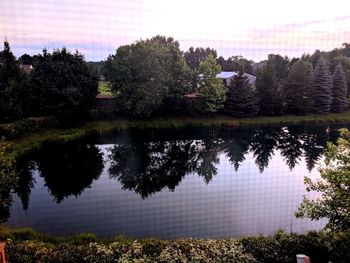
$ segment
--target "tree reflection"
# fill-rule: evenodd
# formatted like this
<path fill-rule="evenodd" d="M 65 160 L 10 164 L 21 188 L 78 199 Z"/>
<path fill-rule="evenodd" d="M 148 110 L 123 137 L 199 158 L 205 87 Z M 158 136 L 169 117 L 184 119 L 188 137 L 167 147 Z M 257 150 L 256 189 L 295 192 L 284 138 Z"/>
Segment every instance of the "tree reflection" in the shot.
<path fill-rule="evenodd" d="M 278 140 L 282 131 L 281 132 L 281 128 L 272 128 L 266 127 L 268 128 L 259 128 L 255 130 L 255 133 L 252 139 L 251 145 L 251 149 L 253 153 L 255 158 L 255 162 L 259 169 L 261 174 L 264 170 L 264 169 L 268 167 L 268 164 L 273 155 L 276 148 L 278 144 Z"/>
<path fill-rule="evenodd" d="M 291 127 L 287 128 L 283 128 L 281 129 L 278 141 L 277 149 L 279 149 L 284 159 L 290 170 L 293 170 L 296 164 L 298 164 L 301 159 L 302 155 L 302 143 L 301 139 L 299 135 L 300 129 L 299 127 Z"/>
<path fill-rule="evenodd" d="M 124 189 L 132 190 L 139 194 L 144 198 L 165 188 L 173 191 L 187 173 L 195 172 L 204 178 L 207 184 L 217 172 L 215 165 L 219 162 L 214 146 L 199 140 L 187 140 L 156 142 L 147 142 L 140 140 L 133 140 L 126 144 L 116 144 L 111 150 L 109 157 L 111 164 L 109 170 L 110 177 L 118 179 L 122 184 Z"/>
<path fill-rule="evenodd" d="M 241 163 L 245 160 L 246 153 L 247 154 L 250 150 L 251 140 L 254 134 L 254 130 L 250 129 L 241 129 L 239 128 L 234 130 L 228 135 L 228 139 L 225 144 L 224 151 L 229 160 L 234 167 L 235 171 L 237 172 Z"/>
<path fill-rule="evenodd" d="M 267 127 L 231 129 L 201 133 L 200 139 L 184 138 L 177 140 L 173 138 L 169 141 L 165 140 L 163 136 L 161 141 L 157 141 L 156 137 L 144 139 L 140 136 L 129 136 L 127 140 L 114 145 L 111 149 L 109 157 L 111 164 L 109 170 L 110 177 L 115 178 L 121 183 L 124 189 L 131 190 L 139 194 L 144 198 L 165 188 L 173 190 L 187 174 L 194 173 L 202 177 L 207 185 L 217 173 L 220 154 L 225 154 L 237 172 L 248 153 L 252 153 L 259 171 L 263 173 L 277 149 L 291 170 L 300 162 L 301 158 L 305 157 L 307 168 L 311 171 L 322 155 L 323 149 L 327 139 L 326 127 L 296 127 Z"/>
<path fill-rule="evenodd" d="M 27 211 L 29 204 L 29 200 L 31 192 L 31 190 L 34 186 L 35 182 L 35 180 L 32 175 L 33 170 L 35 170 L 35 162 L 26 160 L 23 158 L 19 160 L 18 159 L 17 164 L 18 182 L 15 190 L 20 198 L 22 202 L 23 209 Z"/>
<path fill-rule="evenodd" d="M 46 147 L 40 151 L 36 159 L 36 162 L 41 175 L 45 179 L 45 184 L 58 204 L 71 195 L 78 196 L 85 190 L 83 189 L 90 187 L 93 181 L 99 178 L 104 166 L 103 161 L 102 154 L 96 146 L 83 143 L 66 143 L 68 144 L 56 145 L 53 147 Z"/>
<path fill-rule="evenodd" d="M 309 172 L 313 169 L 315 165 L 321 158 L 326 141 L 337 138 L 335 131 L 324 126 L 295 126 L 293 127 L 261 127 L 257 128 L 213 129 L 203 130 L 199 133 L 183 132 L 180 137 L 173 132 L 169 136 L 164 132 L 160 131 L 161 136 L 157 136 L 157 132 L 153 131 L 151 135 L 143 134 L 137 136 L 131 133 L 119 137 L 118 142 L 109 149 L 108 158 L 110 165 L 108 170 L 110 178 L 117 179 L 125 189 L 133 191 L 143 198 L 147 197 L 166 188 L 173 191 L 187 174 L 194 173 L 203 178 L 204 182 L 209 184 L 217 174 L 220 157 L 225 155 L 237 173 L 241 165 L 246 159 L 247 154 L 252 154 L 259 171 L 263 174 L 277 150 L 291 170 L 304 158 Z M 27 209 L 29 205 L 29 197 L 34 184 L 33 171 L 36 170 L 44 178 L 45 184 L 57 203 L 72 195 L 78 196 L 87 188 L 91 186 L 93 181 L 99 178 L 104 166 L 102 154 L 96 146 L 82 142 L 62 144 L 49 144 L 25 161 L 17 160 L 17 170 L 19 181 L 14 189 L 22 200 L 23 208 Z M 1 212 L 6 216 L 7 210 Z"/>

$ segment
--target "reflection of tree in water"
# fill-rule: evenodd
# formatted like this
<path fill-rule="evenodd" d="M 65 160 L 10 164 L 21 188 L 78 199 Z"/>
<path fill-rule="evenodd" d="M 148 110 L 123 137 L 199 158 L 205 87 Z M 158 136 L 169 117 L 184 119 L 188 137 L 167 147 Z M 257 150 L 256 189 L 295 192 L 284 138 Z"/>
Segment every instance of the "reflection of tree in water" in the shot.
<path fill-rule="evenodd" d="M 287 128 L 282 128 L 279 136 L 277 149 L 279 149 L 284 159 L 290 170 L 294 169 L 295 165 L 297 165 L 301 159 L 302 153 L 302 142 L 298 132 L 300 131 L 298 127 L 291 127 Z"/>
<path fill-rule="evenodd" d="M 326 143 L 330 138 L 328 136 L 326 127 L 321 128 L 317 127 L 314 127 L 310 126 L 305 129 L 302 148 L 304 152 L 305 161 L 307 166 L 307 169 L 310 171 L 314 168 L 315 164 L 319 161 L 323 153 Z"/>
<path fill-rule="evenodd" d="M 133 190 L 144 198 L 166 187 L 171 190 L 175 189 L 185 175 L 195 171 L 198 175 L 203 176 L 207 184 L 217 172 L 215 165 L 219 162 L 214 145 L 198 140 L 189 140 L 158 142 L 147 142 L 140 140 L 133 140 L 126 144 L 116 144 L 111 150 L 110 158 L 111 164 L 109 171 L 111 178 L 117 178 L 122 184 L 125 189 Z"/>
<path fill-rule="evenodd" d="M 230 129 L 203 134 L 200 140 L 185 138 L 181 140 L 158 141 L 153 137 L 151 141 L 131 136 L 129 141 L 114 145 L 109 156 L 111 163 L 109 171 L 111 178 L 117 178 L 125 189 L 133 190 L 144 198 L 165 188 L 173 190 L 186 175 L 193 172 L 203 177 L 208 184 L 217 173 L 217 164 L 219 164 L 219 153 L 224 152 L 228 159 L 233 165 L 237 172 L 240 165 L 245 159 L 246 154 L 252 152 L 260 172 L 267 168 L 275 150 L 279 150 L 287 165 L 292 170 L 304 156 L 309 170 L 311 170 L 322 154 L 327 138 L 326 127 L 294 127 L 277 128 L 271 127 Z M 214 138 L 211 134 L 215 134 Z"/>
<path fill-rule="evenodd" d="M 103 162 L 102 153 L 95 146 L 88 144 L 75 142 L 61 145 L 55 145 L 55 147 L 46 147 L 40 151 L 36 159 L 41 176 L 43 177 L 50 192 L 57 202 L 60 203 L 63 199 L 72 195 L 79 196 L 84 190 L 84 189 L 91 186 L 93 180 L 98 179 L 103 169 Z"/>
<path fill-rule="evenodd" d="M 245 156 L 250 150 L 251 139 L 254 134 L 254 133 L 253 129 L 242 129 L 238 128 L 233 130 L 232 130 L 230 134 L 229 134 L 224 147 L 224 151 L 229 160 L 233 165 L 236 172 L 237 172 L 241 163 L 245 160 Z"/>
<path fill-rule="evenodd" d="M 253 154 L 260 172 L 267 168 L 275 150 L 279 150 L 289 168 L 293 169 L 304 156 L 307 168 L 311 171 L 322 155 L 324 146 L 327 140 L 333 140 L 337 139 L 337 133 L 320 126 L 296 126 L 285 128 L 274 128 L 270 127 L 250 128 L 222 129 L 210 130 L 197 134 L 182 134 L 180 141 L 174 133 L 170 140 L 165 133 L 157 139 L 157 134 L 153 134 L 151 138 L 140 136 L 127 136 L 128 140 L 113 146 L 109 157 L 111 164 L 109 171 L 110 177 L 118 179 L 125 189 L 134 191 L 144 198 L 165 188 L 174 190 L 185 176 L 190 173 L 197 173 L 208 184 L 217 173 L 217 166 L 219 162 L 219 154 L 224 153 L 237 171 L 249 152 Z M 75 142 L 66 144 L 50 144 L 37 153 L 33 155 L 31 161 L 22 162 L 18 160 L 18 171 L 19 179 L 15 190 L 22 201 L 24 210 L 28 208 L 30 193 L 34 183 L 32 171 L 37 169 L 45 181 L 46 185 L 56 201 L 60 202 L 65 198 L 72 195 L 78 196 L 99 177 L 103 168 L 102 154 L 95 146 L 81 142 Z M 8 210 L 0 211 L 0 213 L 7 214 Z"/>
<path fill-rule="evenodd" d="M 264 169 L 268 167 L 268 164 L 273 155 L 278 143 L 277 139 L 278 140 L 281 133 L 281 128 L 271 128 L 268 127 L 264 128 L 257 128 L 251 142 L 251 149 L 255 157 L 255 161 L 261 174 L 264 170 Z"/>
<path fill-rule="evenodd" d="M 32 161 L 28 161 L 21 159 L 17 161 L 17 164 L 18 182 L 17 186 L 15 190 L 18 195 L 21 199 L 23 208 L 25 210 L 27 210 L 29 205 L 29 199 L 31 191 L 31 190 L 34 186 L 35 182 L 35 180 L 32 175 L 32 173 L 35 168 L 35 163 Z"/>

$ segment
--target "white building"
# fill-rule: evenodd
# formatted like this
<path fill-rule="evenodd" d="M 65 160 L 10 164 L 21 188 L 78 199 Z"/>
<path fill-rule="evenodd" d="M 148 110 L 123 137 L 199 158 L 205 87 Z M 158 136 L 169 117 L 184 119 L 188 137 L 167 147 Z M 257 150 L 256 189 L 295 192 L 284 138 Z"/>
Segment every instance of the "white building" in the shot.
<path fill-rule="evenodd" d="M 238 75 L 238 72 L 228 71 L 223 71 L 216 75 L 218 78 L 222 79 L 225 84 L 228 85 L 229 85 L 233 78 L 237 75 Z M 243 73 L 243 76 L 246 76 L 248 79 L 251 85 L 255 85 L 256 81 L 256 77 L 252 75 L 247 73 Z"/>

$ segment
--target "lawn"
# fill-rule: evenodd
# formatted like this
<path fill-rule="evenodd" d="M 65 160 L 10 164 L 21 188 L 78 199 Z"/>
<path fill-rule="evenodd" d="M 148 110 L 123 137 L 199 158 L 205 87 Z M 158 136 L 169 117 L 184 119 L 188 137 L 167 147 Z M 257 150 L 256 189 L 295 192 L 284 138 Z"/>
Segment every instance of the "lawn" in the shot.
<path fill-rule="evenodd" d="M 98 90 L 100 94 L 105 95 L 109 95 L 113 94 L 111 92 L 111 86 L 110 82 L 106 81 L 99 81 Z"/>

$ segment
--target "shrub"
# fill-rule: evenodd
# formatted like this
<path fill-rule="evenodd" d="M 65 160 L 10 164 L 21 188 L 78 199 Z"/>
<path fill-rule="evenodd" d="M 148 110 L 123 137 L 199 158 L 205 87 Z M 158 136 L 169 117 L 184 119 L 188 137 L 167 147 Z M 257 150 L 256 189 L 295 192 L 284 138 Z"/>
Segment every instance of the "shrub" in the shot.
<path fill-rule="evenodd" d="M 311 232 L 307 234 L 287 234 L 281 231 L 272 236 L 255 236 L 238 239 L 210 239 L 206 240 L 188 239 L 180 239 L 172 241 L 156 239 L 134 240 L 119 237 L 111 240 L 98 241 L 94 235 L 86 233 L 69 237 L 55 237 L 38 233 L 30 229 L 11 229 L 0 227 L 0 239 L 7 239 L 6 253 L 10 262 L 141 262 L 145 263 L 152 262 L 231 262 L 240 263 L 257 262 L 261 263 L 280 262 L 295 262 L 296 254 L 305 254 L 309 256 L 312 262 L 321 262 L 346 263 L 350 257 L 350 232 L 335 233 L 325 232 Z"/>
<path fill-rule="evenodd" d="M 11 138 L 13 138 L 25 135 L 34 132 L 44 129 L 47 129 L 56 127 L 58 123 L 58 121 L 55 117 L 51 116 L 47 116 L 49 117 L 44 117 L 26 118 L 12 123 L 0 124 L 0 137 Z"/>

